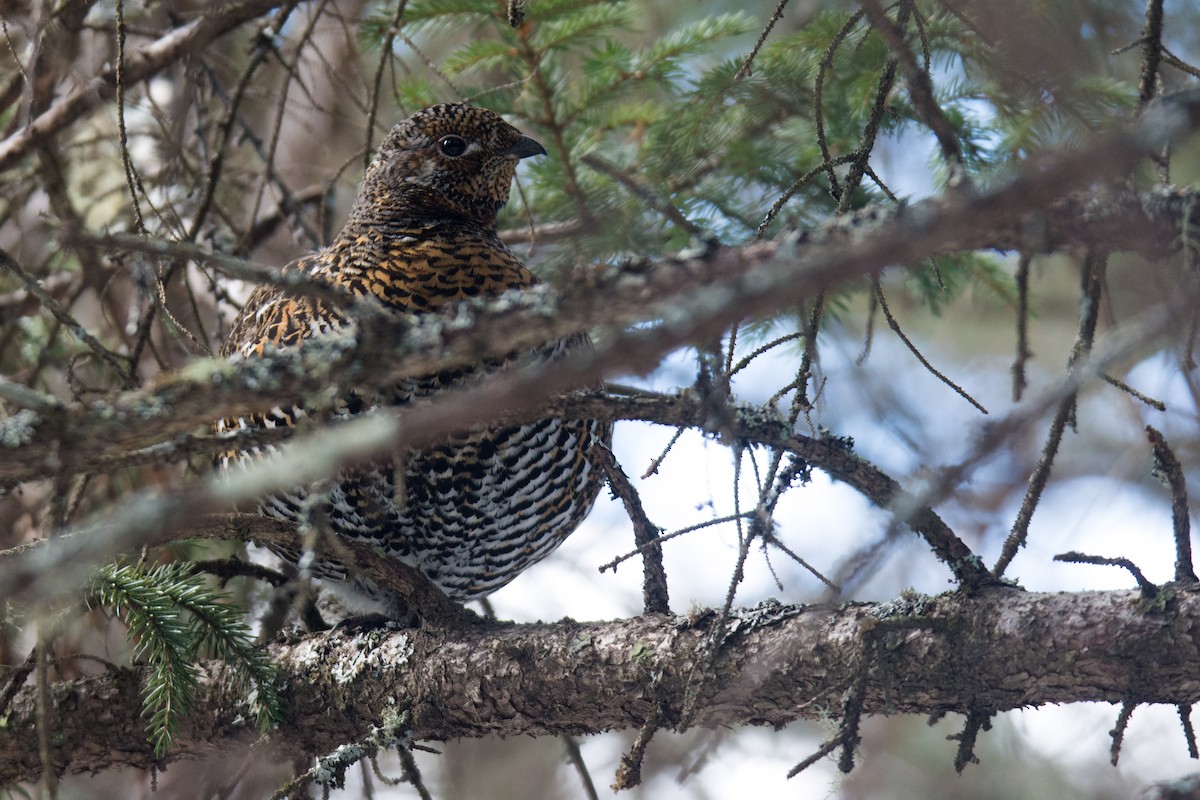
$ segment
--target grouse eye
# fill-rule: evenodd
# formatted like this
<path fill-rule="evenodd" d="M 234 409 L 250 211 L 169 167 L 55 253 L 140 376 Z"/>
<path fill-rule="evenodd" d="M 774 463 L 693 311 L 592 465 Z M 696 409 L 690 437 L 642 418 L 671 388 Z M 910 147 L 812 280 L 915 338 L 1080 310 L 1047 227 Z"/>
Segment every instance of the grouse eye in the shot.
<path fill-rule="evenodd" d="M 439 149 L 445 155 L 451 157 L 459 157 L 467 150 L 467 143 L 463 138 L 454 135 L 450 135 L 442 138 L 439 142 Z"/>

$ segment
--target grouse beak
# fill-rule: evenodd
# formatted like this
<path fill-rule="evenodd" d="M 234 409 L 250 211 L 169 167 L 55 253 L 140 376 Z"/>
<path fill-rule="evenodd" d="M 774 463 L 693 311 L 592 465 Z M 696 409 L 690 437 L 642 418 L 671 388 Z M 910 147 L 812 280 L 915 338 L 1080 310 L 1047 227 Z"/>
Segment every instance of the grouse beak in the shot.
<path fill-rule="evenodd" d="M 539 142 L 530 137 L 522 135 L 510 146 L 496 153 L 501 156 L 512 156 L 518 159 L 523 159 L 531 156 L 540 155 L 546 155 L 547 151 Z"/>

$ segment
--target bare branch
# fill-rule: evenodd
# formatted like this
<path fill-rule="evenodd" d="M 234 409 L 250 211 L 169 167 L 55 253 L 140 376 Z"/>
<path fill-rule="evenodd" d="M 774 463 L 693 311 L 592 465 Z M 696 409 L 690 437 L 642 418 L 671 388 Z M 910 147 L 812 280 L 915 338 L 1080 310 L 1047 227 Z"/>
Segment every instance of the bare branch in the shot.
<path fill-rule="evenodd" d="M 452 430 L 493 402 L 516 404 L 526 391 L 519 388 L 502 401 L 475 392 L 452 396 L 453 403 L 407 410 L 397 417 L 377 416 L 344 422 L 298 442 L 291 458 L 237 474 L 232 480 L 214 476 L 175 493 L 141 495 L 105 520 L 69 535 L 0 553 L 0 595 L 21 596 L 24 602 L 46 606 L 86 580 L 94 564 L 135 548 L 187 538 L 239 538 L 270 543 L 265 537 L 281 525 L 268 520 L 252 525 L 240 517 L 235 526 L 198 524 L 198 516 L 323 476 L 349 464 L 393 452 L 400 435 L 410 447 Z M 915 532 L 924 537 L 966 588 L 982 586 L 991 580 L 977 558 L 931 509 L 922 507 L 895 480 L 854 453 L 845 443 L 833 437 L 817 439 L 797 435 L 774 414 L 742 407 L 734 417 L 735 428 L 730 431 L 710 430 L 743 442 L 759 442 L 797 456 L 857 490 L 879 506 L 891 510 Z M 641 419 L 667 425 L 708 428 L 714 424 L 704 404 L 692 396 L 643 395 L 622 397 L 589 394 L 567 397 L 532 413 L 611 419 Z M 60 578 L 54 582 L 38 581 L 38 576 L 52 573 Z M 389 585 L 391 581 L 384 575 L 379 582 Z"/>
<path fill-rule="evenodd" d="M 177 27 L 149 45 L 129 54 L 123 66 L 123 78 L 127 85 L 145 80 L 182 57 L 205 47 L 213 40 L 281 4 L 282 0 L 242 0 L 213 8 L 193 21 Z M 40 114 L 29 124 L 0 143 L 0 171 L 8 169 L 40 142 L 81 119 L 88 113 L 114 97 L 117 85 L 117 67 L 109 66 L 84 85 L 56 100 L 51 107 Z"/>
<path fill-rule="evenodd" d="M 1173 452 L 1162 433 L 1152 426 L 1147 425 L 1145 431 L 1153 449 L 1155 467 L 1154 472 L 1169 490 L 1171 494 L 1174 538 L 1176 546 L 1176 558 L 1174 579 L 1179 582 L 1198 583 L 1192 560 L 1190 529 L 1190 518 L 1185 477 L 1182 466 Z"/>
<path fill-rule="evenodd" d="M 921 119 L 934 134 L 951 172 L 951 186 L 966 177 L 962 167 L 962 153 L 954 130 L 934 97 L 932 85 L 928 71 L 920 66 L 904 39 L 902 24 L 898 25 L 888 18 L 878 0 L 861 0 L 860 4 L 872 26 L 883 38 L 902 69 L 914 108 Z M 902 3 L 902 13 L 906 3 Z"/>
<path fill-rule="evenodd" d="M 1158 597 L 1159 589 L 1155 584 L 1148 580 L 1138 567 L 1126 557 L 1110 558 L 1086 554 L 1074 551 L 1054 555 L 1054 560 L 1069 563 L 1088 564 L 1110 566 L 1119 566 L 1129 571 L 1137 583 L 1144 599 L 1154 600 Z"/>
<path fill-rule="evenodd" d="M 1030 268 L 1032 261 L 1032 254 L 1022 250 L 1019 257 L 1016 278 L 1018 301 L 1016 313 L 1017 333 L 1016 355 L 1011 370 L 1013 377 L 1012 398 L 1014 402 L 1020 402 L 1027 384 L 1026 375 L 1026 363 L 1033 354 L 1028 347 L 1028 327 L 1029 315 L 1028 288 Z"/>
<path fill-rule="evenodd" d="M 1038 214 L 1039 204 L 1053 204 L 1056 184 L 1079 179 L 1074 153 L 1060 164 L 977 198 L 964 197 L 867 212 L 782 242 L 760 242 L 740 248 L 719 248 L 698 258 L 667 261 L 652 266 L 636 263 L 587 276 L 552 301 L 545 293 L 529 292 L 519 301 L 482 306 L 471 317 L 458 313 L 452 326 L 436 316 L 408 328 L 401 322 L 386 326 L 361 342 L 335 338 L 309 350 L 277 352 L 255 364 L 202 360 L 153 387 L 116 396 L 101 408 L 75 407 L 34 427 L 26 446 L 14 448 L 0 464 L 0 483 L 44 477 L 58 469 L 46 456 L 55 442 L 70 440 L 76 464 L 85 465 L 97 454 L 151 446 L 222 416 L 236 415 L 287 398 L 318 392 L 354 371 L 375 376 L 381 385 L 400 378 L 494 357 L 579 331 L 661 319 L 659 328 L 612 333 L 587 363 L 575 363 L 576 376 L 560 381 L 558 389 L 592 383 L 599 377 L 648 369 L 663 355 L 683 343 L 711 338 L 736 320 L 786 308 L 824 286 L 848 282 L 898 260 L 912 261 L 942 252 L 988 246 L 1003 247 L 1026 239 L 1020 220 L 1036 214 L 1049 246 L 1089 234 L 1075 229 L 1083 211 L 1076 205 L 1057 206 L 1053 215 Z M 1088 215 L 1107 242 L 1116 239 L 1155 252 L 1172 240 L 1171 226 L 1180 226 L 1188 197 L 1158 194 L 1113 200 L 1107 215 Z M 228 270 L 236 262 L 181 248 Z"/>
<path fill-rule="evenodd" d="M 1141 74 L 1139 82 L 1139 108 L 1144 107 L 1157 95 L 1159 87 L 1159 65 L 1163 57 L 1163 4 L 1162 0 L 1146 0 L 1145 23 L 1141 36 L 1142 52 Z"/>
<path fill-rule="evenodd" d="M 1031 475 L 1021 507 L 994 569 L 994 574 L 1000 577 L 1027 540 L 1029 527 L 1043 492 L 1050 478 L 1051 470 L 1067 425 L 1074 423 L 1077 394 L 1073 392 L 1063 397 L 1059 403 L 1037 466 Z M 1082 267 L 1081 316 L 1078 335 L 1068 365 L 1068 374 L 1075 374 L 1092 351 L 1099 312 L 1103 270 L 1108 257 L 1089 250 Z"/>
<path fill-rule="evenodd" d="M 601 441 L 593 446 L 593 457 L 603 469 L 612 492 L 620 499 L 634 527 L 634 540 L 643 556 L 644 570 L 644 581 L 643 586 L 644 608 L 646 613 L 670 613 L 668 589 L 665 571 L 663 567 L 661 547 L 658 541 L 661 529 L 650 521 L 645 511 L 639 495 L 608 447 Z"/>
<path fill-rule="evenodd" d="M 965 390 L 932 365 L 903 331 L 891 312 L 878 279 L 872 282 L 875 299 L 889 326 L 908 349 L 928 371 L 983 414 L 988 414 L 988 410 Z"/>
<path fill-rule="evenodd" d="M 735 80 L 740 80 L 752 75 L 752 65 L 763 45 L 776 24 L 782 17 L 789 0 L 779 0 L 778 4 L 753 47 L 735 76 Z"/>

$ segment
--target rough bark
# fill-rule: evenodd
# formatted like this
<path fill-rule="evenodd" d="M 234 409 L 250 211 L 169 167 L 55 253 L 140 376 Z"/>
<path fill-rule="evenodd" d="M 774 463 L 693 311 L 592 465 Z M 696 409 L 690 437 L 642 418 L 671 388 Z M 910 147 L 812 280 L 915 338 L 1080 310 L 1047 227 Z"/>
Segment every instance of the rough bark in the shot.
<path fill-rule="evenodd" d="M 409 715 L 404 726 L 415 740 L 566 733 L 579 734 L 637 727 L 655 712 L 670 726 L 679 726 L 684 707 L 693 701 L 692 726 L 784 725 L 796 719 L 840 718 L 847 691 L 865 679 L 863 714 L 990 712 L 1053 703 L 1088 701 L 1186 704 L 1200 701 L 1200 591 L 1166 586 L 1154 601 L 1134 592 L 1030 593 L 999 587 L 970 597 L 957 593 L 909 597 L 883 604 L 845 604 L 835 608 L 768 605 L 736 612 L 714 650 L 713 612 L 677 617 L 649 616 L 612 622 L 533 624 L 484 624 L 351 635 L 335 632 L 269 646 L 279 666 L 289 713 L 285 724 L 259 745 L 289 755 L 324 753 Z M 139 714 L 141 669 L 117 670 L 52 686 L 55 769 L 67 772 L 93 771 L 121 765 L 147 767 L 154 763 Z M 222 687 L 218 667 L 210 665 L 199 702 L 168 760 L 244 752 L 257 738 L 250 715 Z M 39 776 L 34 690 L 21 689 L 0 732 L 0 783 Z"/>

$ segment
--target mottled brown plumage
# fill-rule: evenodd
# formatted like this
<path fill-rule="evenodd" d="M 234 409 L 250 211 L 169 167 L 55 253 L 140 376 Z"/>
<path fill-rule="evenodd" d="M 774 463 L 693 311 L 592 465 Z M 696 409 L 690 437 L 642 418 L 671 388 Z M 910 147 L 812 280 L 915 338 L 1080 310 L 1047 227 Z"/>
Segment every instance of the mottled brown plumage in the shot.
<path fill-rule="evenodd" d="M 550 552 L 570 534 L 592 507 L 601 479 L 586 455 L 593 443 L 611 439 L 611 426 L 601 422 L 548 419 L 521 426 L 499 427 L 457 437 L 452 443 L 409 455 L 406 463 L 380 466 L 339 475 L 323 500 L 331 527 L 337 534 L 370 540 L 388 553 L 419 568 L 453 598 L 464 600 L 489 594 Z M 371 295 L 402 314 L 431 312 L 457 301 L 531 287 L 539 281 L 496 235 L 496 213 L 506 203 L 518 159 L 544 153 L 543 147 L 489 111 L 459 104 L 431 106 L 399 124 L 387 135 L 366 174 L 347 224 L 328 248 L 287 265 L 357 296 Z M 295 346 L 307 338 L 331 332 L 348 323 L 338 311 L 315 299 L 289 296 L 264 285 L 251 294 L 223 348 L 223 355 L 260 356 L 266 346 Z M 445 372 L 398 384 L 392 397 L 343 397 L 346 413 L 358 413 L 375 403 L 402 404 L 465 379 L 463 372 Z M 302 488 L 262 501 L 261 513 L 287 520 L 300 520 L 307 490 Z M 275 408 L 269 413 L 219 422 L 217 428 L 290 425 L 306 412 L 300 408 Z M 272 448 L 256 449 L 221 457 L 223 469 L 272 455 Z M 587 344 L 581 339 L 552 343 L 538 353 L 548 358 Z M 323 564 L 320 573 L 342 576 L 336 564 Z"/>

